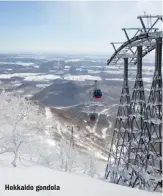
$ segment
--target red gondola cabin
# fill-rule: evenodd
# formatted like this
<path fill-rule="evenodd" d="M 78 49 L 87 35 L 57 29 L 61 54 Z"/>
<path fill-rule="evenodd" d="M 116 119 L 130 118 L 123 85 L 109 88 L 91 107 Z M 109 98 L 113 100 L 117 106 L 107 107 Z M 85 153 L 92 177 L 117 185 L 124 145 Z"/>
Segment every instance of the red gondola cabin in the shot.
<path fill-rule="evenodd" d="M 102 97 L 102 93 L 100 89 L 95 89 L 93 95 L 94 98 L 101 98 Z"/>

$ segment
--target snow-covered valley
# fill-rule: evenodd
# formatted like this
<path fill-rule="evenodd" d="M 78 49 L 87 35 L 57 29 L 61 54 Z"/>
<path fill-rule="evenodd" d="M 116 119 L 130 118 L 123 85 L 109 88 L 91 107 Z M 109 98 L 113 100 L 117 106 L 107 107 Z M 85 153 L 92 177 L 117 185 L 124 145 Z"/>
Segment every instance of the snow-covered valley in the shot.
<path fill-rule="evenodd" d="M 1 89 L 6 90 L 1 92 L 0 99 L 0 106 L 1 110 L 0 119 L 1 124 L 0 129 L 0 196 L 31 196 L 40 195 L 51 196 L 55 195 L 66 196 L 81 196 L 86 195 L 90 196 L 107 195 L 124 196 L 129 195 L 156 196 L 160 194 L 119 186 L 104 181 L 104 174 L 107 162 L 108 152 L 112 137 L 117 109 L 122 85 L 123 67 L 119 69 L 112 67 L 105 68 L 105 59 L 63 58 L 58 61 L 59 58 L 53 59 L 33 57 L 17 59 L 17 57 L 8 57 L 0 57 L 0 73 Z M 12 191 L 5 190 L 5 184 L 14 185 L 26 185 L 30 184 L 35 187 L 38 185 L 46 186 L 55 184 L 61 187 L 59 191 L 52 190 L 28 191 Z M 152 64 L 144 66 L 145 81 L 144 81 L 146 93 L 149 91 L 152 78 L 153 68 Z M 91 98 L 94 85 L 94 80 L 98 80 L 103 93 L 102 99 L 98 101 Z M 136 66 L 130 69 L 129 81 L 131 89 L 133 86 Z M 93 112 L 96 107 L 97 118 L 95 123 L 89 122 L 89 114 Z"/>

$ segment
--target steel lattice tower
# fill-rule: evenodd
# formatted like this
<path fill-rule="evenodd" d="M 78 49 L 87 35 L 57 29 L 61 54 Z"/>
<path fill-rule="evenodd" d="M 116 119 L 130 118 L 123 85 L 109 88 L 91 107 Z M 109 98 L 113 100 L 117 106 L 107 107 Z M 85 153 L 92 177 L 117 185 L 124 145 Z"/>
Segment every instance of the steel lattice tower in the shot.
<path fill-rule="evenodd" d="M 156 47 L 155 70 L 152 84 L 148 101 L 146 108 L 142 106 L 141 107 L 144 112 L 142 120 L 142 126 L 139 141 L 137 146 L 138 148 L 135 155 L 135 159 L 133 164 L 137 168 L 133 167 L 130 183 L 130 186 L 153 190 L 159 190 L 162 186 L 162 182 L 161 178 L 162 174 L 162 121 L 162 88 L 161 65 L 162 43 L 162 38 L 158 38 L 156 41 Z M 132 121 L 131 124 L 134 126 Z"/>
<path fill-rule="evenodd" d="M 133 187 L 137 186 L 140 188 L 144 188 L 145 186 L 144 174 L 145 168 L 145 161 L 148 153 L 146 137 L 145 128 L 147 126 L 146 117 L 147 119 L 146 110 L 146 106 L 144 89 L 143 85 L 142 72 L 142 46 L 138 46 L 137 49 L 137 72 L 136 79 L 133 91 L 131 103 L 131 116 L 130 114 L 131 122 L 131 142 L 130 147 L 131 145 L 130 152 L 130 156 L 132 167 L 132 171 L 131 176 L 129 181 L 129 185 Z"/>
<path fill-rule="evenodd" d="M 123 177 L 124 175 L 124 171 L 129 169 L 129 162 L 128 157 L 129 159 L 128 152 L 130 136 L 130 119 L 127 117 L 131 114 L 130 105 L 130 99 L 128 83 L 128 58 L 124 58 L 124 80 L 121 94 L 120 98 L 120 102 L 116 119 L 115 127 L 113 135 L 112 142 L 109 154 L 108 162 L 105 174 L 105 177 L 110 179 L 111 182 L 116 183 L 125 184 L 126 182 L 125 178 Z"/>
<path fill-rule="evenodd" d="M 162 188 L 162 178 L 161 180 L 162 174 L 162 76 L 161 72 L 162 58 L 162 38 L 158 38 L 157 40 L 156 38 L 155 60 L 155 70 L 152 84 L 150 92 L 147 106 L 148 126 L 148 134 L 149 138 L 148 147 L 148 157 L 146 165 L 146 170 L 149 175 L 147 182 L 147 186 L 151 187 L 152 190 L 154 190 Z"/>
<path fill-rule="evenodd" d="M 120 184 L 124 184 L 128 186 L 156 191 L 157 189 L 159 192 L 162 187 L 162 109 L 162 77 L 161 73 L 162 59 L 162 31 L 157 32 L 158 28 L 153 28 L 158 21 L 163 21 L 163 17 L 159 15 L 154 16 L 148 15 L 138 16 L 142 25 L 142 28 L 123 28 L 127 39 L 118 49 L 114 46 L 120 42 L 113 42 L 112 44 L 115 51 L 114 53 L 107 62 L 108 66 L 109 64 L 116 65 L 120 58 L 124 58 L 124 80 L 115 126 L 111 145 L 109 153 L 108 162 L 105 173 L 105 178 L 114 183 Z M 155 69 L 152 84 L 147 103 L 146 104 L 142 75 L 142 58 L 154 49 L 155 49 Z M 130 103 L 128 83 L 128 58 L 131 58 L 129 64 L 137 65 L 137 71 L 136 78 Z M 155 19 L 155 20 L 148 29 L 146 27 L 143 19 Z M 130 39 L 127 33 L 127 30 L 138 30 L 135 35 Z M 136 45 L 136 51 L 132 50 Z"/>

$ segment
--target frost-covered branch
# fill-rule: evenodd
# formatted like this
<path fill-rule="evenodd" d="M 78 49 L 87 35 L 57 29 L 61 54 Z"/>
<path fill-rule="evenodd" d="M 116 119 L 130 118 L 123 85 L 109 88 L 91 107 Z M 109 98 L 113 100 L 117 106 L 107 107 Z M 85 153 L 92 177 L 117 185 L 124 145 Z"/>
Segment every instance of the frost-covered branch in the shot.
<path fill-rule="evenodd" d="M 38 133 L 44 133 L 46 126 L 46 125 L 43 114 L 40 113 L 39 110 L 38 106 L 34 105 L 31 101 L 26 100 L 25 97 L 21 97 L 12 93 L 7 93 L 3 90 L 0 95 L 0 108 L 2 112 L 0 114 L 0 153 L 12 152 L 14 156 L 14 158 L 12 162 L 13 166 L 16 167 L 16 163 L 18 156 L 19 151 L 22 146 L 23 145 L 30 142 Z"/>

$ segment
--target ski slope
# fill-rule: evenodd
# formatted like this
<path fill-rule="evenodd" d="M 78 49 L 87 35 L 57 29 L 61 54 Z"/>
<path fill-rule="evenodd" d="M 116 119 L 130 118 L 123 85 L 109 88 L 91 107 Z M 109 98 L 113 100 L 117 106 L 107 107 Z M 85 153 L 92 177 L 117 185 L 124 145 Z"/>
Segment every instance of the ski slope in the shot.
<path fill-rule="evenodd" d="M 101 180 L 95 179 L 88 177 L 67 172 L 56 171 L 46 168 L 36 166 L 38 167 L 20 167 L 18 168 L 0 167 L 0 196 L 161 196 L 161 193 L 154 193 L 143 191 L 138 189 L 134 189 L 118 185 L 108 183 Z M 33 186 L 35 188 L 32 190 L 5 190 L 5 185 L 9 184 L 11 187 L 13 184 L 23 186 L 26 185 L 24 184 Z M 38 185 L 46 186 L 50 185 L 52 186 L 57 185 L 55 186 L 60 186 L 60 190 L 38 190 L 40 189 Z M 37 188 L 38 191 L 36 191 L 36 186 Z"/>

